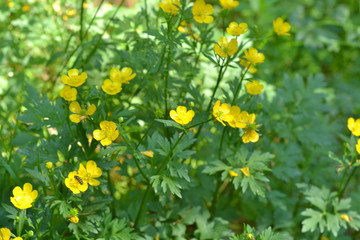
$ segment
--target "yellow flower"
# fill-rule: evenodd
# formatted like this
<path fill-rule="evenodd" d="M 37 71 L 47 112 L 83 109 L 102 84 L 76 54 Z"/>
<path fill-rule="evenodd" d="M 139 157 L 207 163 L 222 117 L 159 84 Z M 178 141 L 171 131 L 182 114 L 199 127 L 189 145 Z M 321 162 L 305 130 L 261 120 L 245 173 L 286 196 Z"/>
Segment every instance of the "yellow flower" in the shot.
<path fill-rule="evenodd" d="M 178 106 L 176 110 L 171 110 L 170 113 L 169 112 L 171 118 L 176 122 L 182 125 L 185 125 L 192 121 L 193 117 L 195 116 L 195 112 L 192 110 L 187 111 L 187 108 L 183 106 Z"/>
<path fill-rule="evenodd" d="M 22 11 L 26 12 L 31 10 L 31 9 L 30 5 L 26 4 L 22 6 Z"/>
<path fill-rule="evenodd" d="M 11 240 L 23 240 L 23 238 L 21 237 L 16 237 Z"/>
<path fill-rule="evenodd" d="M 79 221 L 79 220 L 78 216 L 73 216 L 69 218 L 69 221 L 73 223 L 78 223 Z"/>
<path fill-rule="evenodd" d="M 264 85 L 259 82 L 260 81 L 254 80 L 250 82 L 247 82 L 245 85 L 247 92 L 251 95 L 257 95 L 261 94 L 262 90 L 264 89 Z"/>
<path fill-rule="evenodd" d="M 45 166 L 47 167 L 45 168 L 52 169 L 53 167 L 53 163 L 51 162 L 46 162 Z"/>
<path fill-rule="evenodd" d="M 72 16 L 76 15 L 77 11 L 74 9 L 70 9 L 66 11 L 66 15 L 71 16 Z"/>
<path fill-rule="evenodd" d="M 191 23 L 186 22 L 188 21 L 183 20 L 180 24 L 180 25 L 177 30 L 182 33 L 186 33 L 189 34 L 192 32 L 191 29 Z"/>
<path fill-rule="evenodd" d="M 224 121 L 229 122 L 233 120 L 233 116 L 231 113 L 231 107 L 229 104 L 225 103 L 221 104 L 222 103 L 218 100 L 217 100 L 213 108 L 213 115 L 216 119 L 218 121 L 224 126 L 226 126 L 226 123 L 225 125 Z"/>
<path fill-rule="evenodd" d="M 227 28 L 226 30 L 227 32 L 228 33 L 233 36 L 238 36 L 247 32 L 248 25 L 245 23 L 239 23 L 239 24 L 235 22 L 231 22 Z"/>
<path fill-rule="evenodd" d="M 144 156 L 148 157 L 153 158 L 154 154 L 154 152 L 150 150 L 145 151 L 141 152 Z"/>
<path fill-rule="evenodd" d="M 214 17 L 210 15 L 213 14 L 214 10 L 212 5 L 210 4 L 206 4 L 204 0 L 196 0 L 192 8 L 192 13 L 196 22 L 201 23 L 209 23 L 213 22 L 214 18 Z"/>
<path fill-rule="evenodd" d="M 122 85 L 121 83 L 117 81 L 114 81 L 107 79 L 103 81 L 102 90 L 106 93 L 110 95 L 115 95 L 121 91 L 122 89 Z"/>
<path fill-rule="evenodd" d="M 59 1 L 54 1 L 56 2 L 53 2 L 52 6 L 53 10 L 57 13 L 60 13 L 61 11 L 61 6 Z"/>
<path fill-rule="evenodd" d="M 75 101 L 71 103 L 69 107 L 69 110 L 74 113 L 69 116 L 70 120 L 75 123 L 79 123 L 80 121 L 85 120 L 90 116 L 94 114 L 96 110 L 96 106 L 93 104 L 91 104 L 87 110 L 85 109 L 81 109 L 80 104 L 76 101 Z"/>
<path fill-rule="evenodd" d="M 78 87 L 85 83 L 85 82 L 87 78 L 87 74 L 86 72 L 82 72 L 79 76 L 79 71 L 76 69 L 72 69 L 68 71 L 68 75 L 62 75 L 61 79 L 64 84 L 74 87 Z"/>
<path fill-rule="evenodd" d="M 238 6 L 239 4 L 239 2 L 235 0 L 219 0 L 221 6 L 226 9 L 230 9 L 229 10 L 234 8 Z"/>
<path fill-rule="evenodd" d="M 230 111 L 231 116 L 232 114 L 232 119 L 229 121 L 228 122 L 231 127 L 236 128 L 245 128 L 247 125 L 248 120 L 249 122 L 249 114 L 245 111 L 241 111 L 241 109 L 237 106 L 231 106 Z"/>
<path fill-rule="evenodd" d="M 9 8 L 13 8 L 14 6 L 14 2 L 13 1 L 9 1 L 8 3 L 7 1 L 7 5 Z"/>
<path fill-rule="evenodd" d="M 7 228 L 0 228 L 0 240 L 8 240 L 10 239 L 11 231 Z"/>
<path fill-rule="evenodd" d="M 247 177 L 248 177 L 252 174 L 250 174 L 250 170 L 249 167 L 243 167 L 245 168 L 241 168 L 240 171 Z"/>
<path fill-rule="evenodd" d="M 348 118 L 348 125 L 347 123 L 348 128 L 352 133 L 355 136 L 360 136 L 360 119 L 357 119 L 355 122 L 355 119 L 351 117 L 352 118 Z"/>
<path fill-rule="evenodd" d="M 77 97 L 77 89 L 75 88 L 73 88 L 67 85 L 65 85 L 63 89 L 60 92 L 60 97 L 64 98 L 67 101 L 75 101 Z"/>
<path fill-rule="evenodd" d="M 101 182 L 95 179 L 101 176 L 102 175 L 102 171 L 97 165 L 95 161 L 94 161 L 91 160 L 86 163 L 86 169 L 83 164 L 80 164 L 80 166 L 78 172 L 79 177 L 85 181 L 89 184 L 93 186 L 98 186 L 100 183 Z"/>
<path fill-rule="evenodd" d="M 217 55 L 224 58 L 229 57 L 233 55 L 237 52 L 238 48 L 238 43 L 236 39 L 231 39 L 229 43 L 228 40 L 226 37 L 222 37 L 217 41 L 219 42 L 214 45 L 214 50 Z"/>
<path fill-rule="evenodd" d="M 257 72 L 257 68 L 254 67 L 254 64 L 252 64 L 245 60 L 240 58 L 239 61 L 240 59 L 240 65 L 244 67 L 244 68 L 248 68 L 248 72 L 252 73 L 256 73 Z"/>
<path fill-rule="evenodd" d="M 15 187 L 12 192 L 14 196 L 15 197 L 10 197 L 10 200 L 14 206 L 20 209 L 26 209 L 32 207 L 33 202 L 34 202 L 38 195 L 38 191 L 33 189 L 32 185 L 30 183 L 26 183 L 23 185 L 23 189 L 22 189 L 18 186 Z"/>
<path fill-rule="evenodd" d="M 249 114 L 249 119 L 246 127 L 243 134 L 242 139 L 244 143 L 254 142 L 254 143 L 258 141 L 259 140 L 259 136 L 257 128 L 260 125 L 256 125 L 255 121 L 256 117 L 256 115 L 254 114 Z"/>
<path fill-rule="evenodd" d="M 290 33 L 287 33 L 290 31 L 291 27 L 291 25 L 287 22 L 286 22 L 280 17 L 277 18 L 277 19 L 273 21 L 273 26 L 274 30 L 277 35 L 281 35 L 290 36 Z"/>
<path fill-rule="evenodd" d="M 249 233 L 246 235 L 247 238 L 251 240 L 255 240 L 255 238 L 253 234 Z"/>
<path fill-rule="evenodd" d="M 232 170 L 230 170 L 229 173 L 230 176 L 234 177 L 239 176 L 239 174 Z"/>
<path fill-rule="evenodd" d="M 97 129 L 93 131 L 93 135 L 96 140 L 100 141 L 100 143 L 104 146 L 109 145 L 119 136 L 119 132 L 120 131 L 116 130 L 116 125 L 114 122 L 105 120 L 100 123 L 100 126 L 101 130 Z"/>
<path fill-rule="evenodd" d="M 265 57 L 263 53 L 259 53 L 258 50 L 252 47 L 249 49 L 244 51 L 244 59 L 245 57 L 247 61 L 252 64 L 263 63 L 265 59 Z"/>
<path fill-rule="evenodd" d="M 88 183 L 81 178 L 76 171 L 73 171 L 69 173 L 67 178 L 65 179 L 65 183 L 66 187 L 70 189 L 74 194 L 78 194 L 81 192 L 85 192 L 88 188 Z"/>
<path fill-rule="evenodd" d="M 356 146 L 356 150 L 359 155 L 360 153 L 360 139 L 358 139 Z"/>
<path fill-rule="evenodd" d="M 163 0 L 159 5 L 160 7 L 163 11 L 172 15 L 177 15 L 178 11 L 179 12 L 181 4 L 179 0 Z"/>
<path fill-rule="evenodd" d="M 351 217 L 346 214 L 342 214 L 341 213 L 340 218 L 347 222 L 350 222 L 352 219 L 352 217 Z"/>
<path fill-rule="evenodd" d="M 124 84 L 128 84 L 130 80 L 132 80 L 136 75 L 136 73 L 132 73 L 132 68 L 126 67 L 120 70 L 116 68 L 112 68 L 110 71 L 110 79 L 115 82 L 119 82 L 121 84 L 126 83 Z"/>

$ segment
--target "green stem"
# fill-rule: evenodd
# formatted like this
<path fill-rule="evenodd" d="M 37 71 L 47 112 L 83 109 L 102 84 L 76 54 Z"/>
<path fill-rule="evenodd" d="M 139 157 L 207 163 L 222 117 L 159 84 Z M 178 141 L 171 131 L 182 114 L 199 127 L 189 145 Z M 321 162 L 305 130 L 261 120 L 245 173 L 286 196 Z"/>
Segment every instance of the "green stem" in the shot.
<path fill-rule="evenodd" d="M 143 209 L 145 203 L 148 195 L 150 191 L 150 185 L 148 182 L 147 187 L 144 194 L 138 211 L 136 217 L 134 225 L 134 228 L 137 228 L 139 222 Z"/>
<path fill-rule="evenodd" d="M 18 221 L 16 225 L 18 226 L 16 228 L 17 232 L 17 236 L 21 236 L 22 230 L 24 226 L 24 223 L 26 219 L 26 209 L 22 209 L 24 210 L 20 210 L 20 212 L 18 212 Z"/>
<path fill-rule="evenodd" d="M 144 5 L 145 19 L 146 29 L 149 30 L 150 30 L 149 24 L 148 9 L 147 4 L 147 0 L 144 0 Z"/>
<path fill-rule="evenodd" d="M 110 174 L 110 170 L 108 170 L 107 173 L 107 182 L 110 193 L 112 197 L 111 205 L 110 208 L 112 215 L 113 218 L 116 218 L 116 208 L 114 199 L 114 195 L 113 184 L 111 182 Z"/>
<path fill-rule="evenodd" d="M 185 128 L 187 129 L 187 130 L 199 125 L 201 125 L 210 121 L 214 119 L 213 117 L 209 119 L 205 121 L 204 121 L 191 125 Z"/>
<path fill-rule="evenodd" d="M 239 96 L 242 85 L 242 83 L 244 79 L 246 74 L 251 66 L 251 64 L 249 64 L 245 70 L 241 75 L 241 78 L 238 86 L 237 87 L 232 101 L 231 104 L 232 105 L 234 104 L 238 96 Z"/>
<path fill-rule="evenodd" d="M 354 167 L 356 168 L 353 168 L 350 174 L 345 183 L 344 187 L 341 189 L 340 187 L 340 190 L 338 194 L 339 199 L 341 199 L 342 198 L 345 191 L 350 181 L 355 174 L 358 168 L 359 167 Z"/>
<path fill-rule="evenodd" d="M 105 0 L 101 0 L 101 2 L 100 2 L 94 15 L 91 20 L 89 25 L 86 30 L 84 34 L 84 38 L 86 38 L 87 35 L 97 15 L 102 5 Z"/>
<path fill-rule="evenodd" d="M 83 6 L 85 2 L 85 0 L 82 0 L 81 3 L 80 19 L 80 32 L 79 30 L 80 43 L 84 42 L 83 41 L 83 26 L 84 12 L 84 8 Z"/>

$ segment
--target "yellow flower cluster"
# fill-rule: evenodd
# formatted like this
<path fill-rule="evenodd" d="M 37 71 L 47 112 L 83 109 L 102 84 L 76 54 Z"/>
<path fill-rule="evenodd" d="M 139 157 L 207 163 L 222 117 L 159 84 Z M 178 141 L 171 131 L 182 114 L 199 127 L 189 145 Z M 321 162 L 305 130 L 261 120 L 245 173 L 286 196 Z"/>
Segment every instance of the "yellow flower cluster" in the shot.
<path fill-rule="evenodd" d="M 128 84 L 130 80 L 132 80 L 136 75 L 131 68 L 126 67 L 122 69 L 112 68 L 110 71 L 110 79 L 105 79 L 102 86 L 102 90 L 106 93 L 110 95 L 115 95 L 121 91 L 122 89 L 122 84 Z"/>
<path fill-rule="evenodd" d="M 355 120 L 355 119 L 351 117 L 352 118 L 348 118 L 347 125 L 348 128 L 354 136 L 359 137 L 360 135 L 360 119 Z M 360 137 L 357 141 L 356 148 L 357 153 L 360 154 Z"/>
<path fill-rule="evenodd" d="M 259 136 L 257 128 L 259 125 L 255 124 L 256 114 L 250 114 L 246 111 L 242 111 L 238 106 L 231 106 L 226 103 L 222 103 L 218 100 L 215 104 L 213 108 L 213 115 L 217 121 L 218 121 L 224 126 L 226 126 L 225 122 L 229 124 L 232 128 L 240 128 L 244 129 L 244 133 L 242 136 L 243 143 L 256 142 L 259 140 Z"/>
<path fill-rule="evenodd" d="M 291 25 L 287 22 L 285 22 L 283 18 L 279 17 L 277 19 L 273 21 L 273 26 L 274 32 L 278 35 L 290 36 L 290 34 L 289 32 L 291 28 Z"/>
<path fill-rule="evenodd" d="M 257 80 L 252 80 L 254 81 L 249 82 L 248 81 L 245 85 L 247 92 L 251 95 L 257 95 L 261 94 L 262 90 L 264 89 L 264 85 L 262 84 Z"/>
<path fill-rule="evenodd" d="M 64 84 L 66 84 L 62 90 L 60 92 L 60 96 L 66 100 L 67 101 L 75 101 L 77 97 L 77 89 L 72 87 L 78 87 L 85 83 L 85 82 L 87 78 L 87 72 L 82 72 L 79 76 L 79 71 L 76 69 L 71 69 L 68 71 L 68 75 L 62 75 L 61 79 Z"/>
<path fill-rule="evenodd" d="M 11 232 L 10 229 L 6 228 L 0 228 L 0 240 L 10 240 Z M 23 238 L 21 237 L 14 237 L 16 238 L 12 238 L 11 240 L 23 240 Z"/>
<path fill-rule="evenodd" d="M 171 110 L 169 114 L 172 119 L 176 122 L 182 125 L 185 125 L 191 122 L 194 116 L 195 116 L 195 112 L 192 110 L 187 111 L 187 108 L 183 106 L 178 106 L 176 110 Z"/>
<path fill-rule="evenodd" d="M 214 12 L 214 9 L 212 5 L 210 4 L 206 4 L 204 0 L 196 0 L 192 8 L 192 13 L 194 18 L 196 22 L 201 23 L 205 23 L 207 24 L 213 22 L 214 18 L 215 17 L 211 16 Z"/>
<path fill-rule="evenodd" d="M 65 180 L 65 185 L 75 194 L 79 194 L 80 192 L 84 192 L 88 189 L 88 185 L 94 186 L 98 186 L 100 184 L 99 180 L 94 179 L 99 177 L 102 175 L 102 171 L 97 165 L 95 161 L 90 160 L 86 163 L 86 167 L 85 168 L 83 164 L 80 164 L 78 171 L 73 171 L 69 173 L 67 178 Z"/>
<path fill-rule="evenodd" d="M 244 51 L 244 57 L 248 63 L 253 64 L 263 63 L 265 59 L 265 57 L 263 53 L 258 52 L 258 50 L 252 47 Z"/>
<path fill-rule="evenodd" d="M 230 57 L 236 53 L 238 49 L 238 43 L 236 39 L 234 39 L 234 38 L 229 41 L 228 41 L 227 37 L 220 37 L 218 41 L 214 46 L 214 48 L 213 48 L 216 54 L 221 57 L 224 58 Z"/>
<path fill-rule="evenodd" d="M 97 129 L 93 131 L 93 137 L 98 141 L 104 146 L 110 145 L 119 135 L 119 131 L 117 130 L 116 129 L 116 125 L 114 122 L 105 120 L 105 121 L 100 122 L 100 128 L 102 129 Z"/>
<path fill-rule="evenodd" d="M 248 24 L 244 23 L 241 23 L 231 22 L 227 28 L 226 29 L 227 33 L 233 36 L 239 36 L 247 32 Z"/>
<path fill-rule="evenodd" d="M 164 1 L 160 2 L 159 6 L 163 11 L 172 15 L 177 15 L 178 11 L 179 12 L 181 5 L 181 4 L 179 0 L 162 0 Z"/>
<path fill-rule="evenodd" d="M 29 183 L 25 183 L 22 190 L 21 187 L 17 186 L 13 189 L 12 194 L 13 192 L 13 197 L 10 197 L 10 200 L 12 204 L 16 207 L 20 209 L 24 209 L 31 208 L 33 203 L 37 197 L 38 196 L 38 192 L 37 190 L 33 190 L 33 186 Z"/>

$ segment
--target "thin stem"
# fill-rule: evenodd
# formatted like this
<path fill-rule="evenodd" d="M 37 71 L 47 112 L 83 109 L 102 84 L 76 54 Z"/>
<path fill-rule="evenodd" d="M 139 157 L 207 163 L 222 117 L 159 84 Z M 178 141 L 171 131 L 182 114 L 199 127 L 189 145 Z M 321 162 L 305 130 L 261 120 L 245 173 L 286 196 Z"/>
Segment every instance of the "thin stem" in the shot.
<path fill-rule="evenodd" d="M 186 128 L 186 129 L 190 129 L 196 126 L 201 125 L 210 121 L 214 119 L 213 117 L 209 119 L 205 121 L 204 121 L 191 125 Z"/>
<path fill-rule="evenodd" d="M 114 198 L 114 192 L 113 187 L 111 182 L 110 171 L 109 169 L 107 172 L 107 182 L 110 193 L 112 197 L 112 199 L 111 203 L 110 208 L 112 215 L 113 218 L 116 218 L 116 208 Z"/>
<path fill-rule="evenodd" d="M 147 4 L 147 0 L 144 0 L 144 5 L 145 19 L 146 29 L 148 30 L 150 29 L 149 24 L 148 9 Z"/>
<path fill-rule="evenodd" d="M 139 209 L 137 213 L 134 225 L 134 228 L 137 228 L 141 215 L 143 210 L 144 204 L 150 191 L 150 185 L 148 182 L 147 187 L 144 194 L 142 199 L 141 202 Z"/>
<path fill-rule="evenodd" d="M 91 20 L 89 25 L 86 30 L 84 34 L 84 38 L 86 38 L 87 35 L 97 15 L 104 1 L 105 0 L 101 0 L 101 2 L 100 2 L 94 15 Z"/>
<path fill-rule="evenodd" d="M 244 79 L 246 74 L 251 66 L 251 64 L 249 64 L 245 70 L 241 75 L 241 78 L 238 86 L 237 87 L 232 101 L 231 104 L 232 105 L 234 104 L 238 96 L 239 96 L 242 85 L 242 83 Z"/>
<path fill-rule="evenodd" d="M 79 30 L 80 43 L 84 42 L 83 41 L 83 27 L 84 11 L 84 6 L 85 0 L 82 0 L 81 3 L 80 19 L 80 32 Z"/>
<path fill-rule="evenodd" d="M 341 198 L 342 198 L 345 191 L 350 181 L 355 174 L 358 168 L 359 167 L 356 167 L 352 169 L 352 171 L 346 181 L 344 186 L 339 192 L 338 197 Z"/>

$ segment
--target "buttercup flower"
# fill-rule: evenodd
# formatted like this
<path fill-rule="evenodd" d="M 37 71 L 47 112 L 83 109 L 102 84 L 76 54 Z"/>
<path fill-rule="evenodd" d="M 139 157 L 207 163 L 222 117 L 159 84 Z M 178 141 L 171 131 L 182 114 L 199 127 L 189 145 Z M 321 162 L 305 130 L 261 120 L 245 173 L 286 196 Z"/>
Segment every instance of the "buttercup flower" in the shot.
<path fill-rule="evenodd" d="M 350 131 L 351 131 L 354 136 L 360 136 L 360 119 L 357 119 L 355 122 L 355 119 L 351 117 L 352 118 L 348 118 L 347 126 Z"/>
<path fill-rule="evenodd" d="M 93 131 L 93 137 L 100 142 L 103 146 L 109 145 L 119 136 L 119 132 L 120 131 L 116 130 L 116 125 L 114 122 L 105 120 L 100 123 L 100 126 L 101 130 L 97 129 Z"/>
<path fill-rule="evenodd" d="M 240 171 L 247 177 L 248 177 L 252 174 L 250 174 L 250 170 L 249 167 L 243 167 L 245 168 L 241 168 Z"/>
<path fill-rule="evenodd" d="M 102 171 L 97 165 L 95 161 L 93 161 L 91 160 L 86 163 L 86 169 L 83 164 L 80 164 L 80 166 L 78 172 L 79 177 L 84 181 L 93 186 L 97 186 L 101 183 L 99 181 L 94 178 L 96 178 L 100 177 L 102 175 Z"/>
<path fill-rule="evenodd" d="M 38 195 L 38 191 L 33 189 L 32 185 L 30 183 L 26 183 L 23 185 L 23 189 L 22 189 L 18 186 L 15 187 L 12 192 L 13 192 L 14 197 L 10 197 L 10 200 L 14 206 L 20 209 L 26 209 L 32 207 L 33 202 L 34 202 Z"/>
<path fill-rule="evenodd" d="M 275 32 L 277 35 L 281 35 L 290 36 L 290 34 L 289 32 L 291 28 L 291 25 L 287 22 L 286 22 L 280 17 L 277 18 L 277 19 L 273 21 L 273 28 Z"/>
<path fill-rule="evenodd" d="M 219 0 L 221 6 L 226 9 L 230 9 L 229 10 L 234 8 L 238 6 L 239 4 L 239 2 L 235 0 Z"/>
<path fill-rule="evenodd" d="M 254 114 L 249 114 L 249 120 L 243 134 L 242 139 L 244 143 L 254 142 L 254 143 L 258 141 L 259 140 L 259 136 L 257 128 L 260 125 L 256 125 L 255 121 L 256 117 L 256 115 Z"/>
<path fill-rule="evenodd" d="M 24 5 L 23 5 L 21 9 L 22 9 L 22 11 L 26 12 L 31 10 L 31 9 L 30 5 L 26 4 Z"/>
<path fill-rule="evenodd" d="M 75 101 L 77 97 L 77 89 L 75 88 L 73 88 L 67 85 L 65 85 L 63 89 L 60 92 L 60 97 L 64 98 L 67 101 Z"/>
<path fill-rule="evenodd" d="M 229 173 L 230 176 L 234 177 L 239 176 L 239 174 L 232 170 L 230 170 Z"/>
<path fill-rule="evenodd" d="M 260 81 L 254 80 L 250 82 L 247 82 L 245 85 L 245 86 L 248 93 L 252 95 L 257 95 L 261 94 L 262 90 L 264 89 L 264 85 L 259 82 Z"/>
<path fill-rule="evenodd" d="M 244 51 L 244 57 L 248 62 L 252 64 L 263 63 L 265 59 L 265 57 L 263 53 L 259 53 L 258 50 L 252 47 L 249 49 Z"/>
<path fill-rule="evenodd" d="M 132 68 L 126 67 L 120 70 L 116 68 L 112 68 L 110 71 L 110 80 L 115 81 L 113 82 L 118 82 L 121 84 L 128 84 L 130 80 L 132 80 L 136 75 L 136 73 L 131 72 L 133 71 Z"/>
<path fill-rule="evenodd" d="M 245 23 L 239 23 L 239 24 L 235 22 L 231 22 L 227 28 L 226 29 L 227 33 L 228 33 L 233 36 L 238 36 L 247 32 L 248 25 Z"/>
<path fill-rule="evenodd" d="M 217 41 L 219 42 L 214 45 L 214 50 L 217 55 L 224 58 L 229 57 L 233 55 L 237 52 L 238 48 L 238 43 L 236 39 L 231 39 L 229 43 L 228 40 L 226 37 L 222 37 Z"/>
<path fill-rule="evenodd" d="M 347 222 L 350 222 L 352 219 L 352 217 L 351 217 L 346 214 L 342 214 L 341 213 L 340 218 Z"/>
<path fill-rule="evenodd" d="M 85 192 L 88 188 L 88 183 L 82 179 L 76 171 L 73 171 L 69 173 L 68 176 L 65 180 L 65 184 L 74 194 L 78 194 L 81 192 Z"/>
<path fill-rule="evenodd" d="M 89 116 L 94 114 L 96 110 L 96 106 L 93 104 L 91 104 L 87 110 L 85 109 L 81 109 L 80 104 L 76 101 L 75 101 L 71 103 L 69 107 L 69 110 L 74 113 L 69 116 L 70 120 L 75 123 L 78 123 L 83 120 L 86 120 L 88 117 Z"/>
<path fill-rule="evenodd" d="M 53 167 L 53 163 L 51 162 L 46 162 L 45 167 L 48 169 L 52 169 Z"/>
<path fill-rule="evenodd" d="M 192 33 L 191 28 L 191 23 L 186 22 L 188 21 L 183 20 L 180 24 L 180 25 L 177 30 L 182 33 L 192 34 L 190 33 Z"/>
<path fill-rule="evenodd" d="M 122 89 L 122 85 L 121 83 L 117 81 L 114 81 L 107 79 L 103 81 L 102 90 L 106 93 L 110 95 L 115 95 L 121 91 Z"/>
<path fill-rule="evenodd" d="M 8 240 L 10 239 L 11 231 L 7 228 L 0 228 L 0 240 Z"/>
<path fill-rule="evenodd" d="M 214 17 L 210 15 L 213 14 L 214 10 L 212 5 L 210 4 L 206 4 L 204 0 L 196 0 L 192 8 L 192 13 L 194 17 L 195 21 L 199 22 L 200 23 L 209 23 L 213 22 L 214 18 Z"/>
<path fill-rule="evenodd" d="M 172 15 L 177 15 L 177 14 L 180 9 L 181 4 L 179 0 L 163 0 L 159 5 L 160 7 L 163 11 Z"/>
<path fill-rule="evenodd" d="M 178 106 L 176 110 L 171 110 L 170 113 L 169 112 L 171 118 L 176 122 L 182 125 L 185 125 L 192 121 L 193 117 L 195 116 L 195 112 L 192 110 L 187 111 L 187 108 L 183 106 Z"/>
<path fill-rule="evenodd" d="M 213 115 L 216 119 L 218 121 L 224 126 L 226 126 L 226 123 L 225 125 L 224 121 L 229 122 L 233 120 L 233 116 L 231 113 L 231 107 L 229 104 L 225 103 L 221 104 L 222 103 L 218 100 L 217 100 L 213 108 Z"/>
<path fill-rule="evenodd" d="M 359 155 L 360 153 L 360 139 L 358 139 L 356 146 L 356 150 Z"/>
<path fill-rule="evenodd" d="M 16 237 L 11 240 L 23 240 L 23 238 L 21 237 Z"/>
<path fill-rule="evenodd" d="M 64 84 L 74 87 L 78 87 L 80 86 L 86 81 L 87 77 L 87 73 L 86 72 L 82 72 L 79 76 L 79 71 L 76 69 L 72 69 L 68 71 L 68 75 L 62 75 L 61 79 Z"/>
<path fill-rule="evenodd" d="M 252 64 L 246 60 L 240 58 L 239 61 L 240 59 L 240 65 L 244 67 L 244 68 L 248 68 L 248 72 L 252 73 L 256 73 L 257 72 L 257 68 L 254 67 L 254 64 Z"/>
<path fill-rule="evenodd" d="M 145 151 L 141 152 L 144 156 L 148 157 L 153 158 L 154 154 L 154 152 L 150 150 Z"/>
<path fill-rule="evenodd" d="M 73 216 L 69 218 L 69 221 L 73 223 L 78 223 L 79 221 L 79 220 L 78 216 Z"/>
<path fill-rule="evenodd" d="M 231 127 L 236 128 L 245 128 L 247 125 L 248 120 L 249 122 L 249 114 L 245 111 L 241 111 L 241 109 L 237 106 L 231 106 L 230 111 L 230 115 L 232 115 L 232 119 L 229 121 L 228 122 Z"/>

